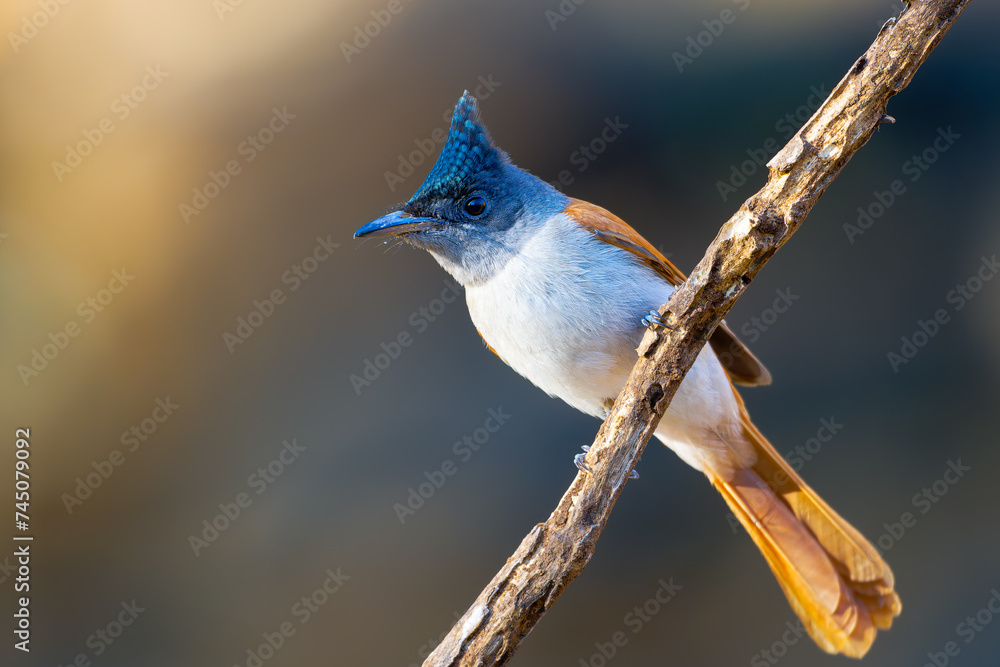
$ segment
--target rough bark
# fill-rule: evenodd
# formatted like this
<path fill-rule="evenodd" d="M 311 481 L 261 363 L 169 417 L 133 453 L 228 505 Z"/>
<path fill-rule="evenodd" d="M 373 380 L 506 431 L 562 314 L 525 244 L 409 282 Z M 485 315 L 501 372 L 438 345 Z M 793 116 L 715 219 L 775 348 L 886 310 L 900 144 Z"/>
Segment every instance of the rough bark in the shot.
<path fill-rule="evenodd" d="M 770 160 L 768 182 L 725 223 L 692 274 L 659 311 L 670 329 L 647 332 L 638 350 L 639 358 L 585 459 L 591 473 L 579 473 L 547 521 L 535 526 L 457 624 L 423 664 L 427 666 L 478 665 L 505 665 L 528 633 L 589 561 L 612 507 L 683 378 L 706 341 L 763 265 L 796 231 L 818 199 L 858 149 L 866 143 L 883 120 L 889 99 L 903 89 L 963 10 L 969 0 L 918 0 L 899 17 L 886 23 L 867 52 L 854 63 L 826 101 L 790 141 Z"/>

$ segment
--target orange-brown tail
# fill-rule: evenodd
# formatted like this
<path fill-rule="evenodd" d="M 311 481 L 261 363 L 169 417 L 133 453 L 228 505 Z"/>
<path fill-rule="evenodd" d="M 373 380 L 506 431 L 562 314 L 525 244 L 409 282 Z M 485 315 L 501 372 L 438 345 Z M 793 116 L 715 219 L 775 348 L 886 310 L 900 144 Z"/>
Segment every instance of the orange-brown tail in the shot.
<path fill-rule="evenodd" d="M 865 655 L 874 640 L 877 630 L 889 628 L 901 609 L 901 603 L 893 588 L 893 573 L 871 544 L 854 528 L 836 513 L 802 480 L 751 422 L 740 400 L 744 434 L 757 452 L 757 463 L 751 468 L 739 470 L 729 482 L 716 478 L 712 481 L 763 554 L 795 612 L 812 638 L 824 651 L 859 658 Z"/>

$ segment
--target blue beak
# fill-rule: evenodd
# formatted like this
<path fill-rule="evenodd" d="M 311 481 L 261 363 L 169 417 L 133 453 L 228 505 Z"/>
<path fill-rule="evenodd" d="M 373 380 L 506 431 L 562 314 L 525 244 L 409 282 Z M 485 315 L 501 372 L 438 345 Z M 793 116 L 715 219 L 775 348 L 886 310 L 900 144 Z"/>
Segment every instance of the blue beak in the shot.
<path fill-rule="evenodd" d="M 396 236 L 411 232 L 423 231 L 433 226 L 442 224 L 442 220 L 434 218 L 426 218 L 414 217 L 402 211 L 398 211 L 386 215 L 364 225 L 354 233 L 354 238 L 367 237 L 371 238 L 391 235 Z"/>

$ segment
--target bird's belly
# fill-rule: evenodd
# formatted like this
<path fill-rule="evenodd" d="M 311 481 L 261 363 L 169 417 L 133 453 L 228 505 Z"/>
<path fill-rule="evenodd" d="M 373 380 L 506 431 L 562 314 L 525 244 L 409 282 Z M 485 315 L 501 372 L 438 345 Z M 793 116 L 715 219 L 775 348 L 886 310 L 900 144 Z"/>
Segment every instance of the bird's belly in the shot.
<path fill-rule="evenodd" d="M 667 300 L 674 289 L 654 274 L 648 277 L 637 271 L 634 289 L 625 294 L 603 287 L 601 282 L 565 280 L 558 274 L 550 277 L 504 276 L 505 280 L 494 280 L 483 285 L 466 288 L 471 319 L 488 345 L 512 368 L 548 393 L 589 414 L 603 417 L 606 401 L 617 396 L 637 358 L 635 350 L 643 335 L 641 317 Z"/>
<path fill-rule="evenodd" d="M 467 300 L 471 317 L 482 337 L 503 361 L 543 390 L 585 413 L 601 418 L 622 389 L 637 359 L 636 349 L 643 335 L 642 316 L 668 300 L 674 289 L 657 275 L 643 271 L 606 281 L 560 271 L 549 273 L 504 274 L 484 284 L 467 287 Z M 685 461 L 700 470 L 723 474 L 752 460 L 752 453 L 747 453 L 739 435 L 739 414 L 732 388 L 721 365 L 710 348 L 703 349 L 673 399 L 655 433 Z M 625 289 L 611 289 L 605 285 L 629 286 Z"/>

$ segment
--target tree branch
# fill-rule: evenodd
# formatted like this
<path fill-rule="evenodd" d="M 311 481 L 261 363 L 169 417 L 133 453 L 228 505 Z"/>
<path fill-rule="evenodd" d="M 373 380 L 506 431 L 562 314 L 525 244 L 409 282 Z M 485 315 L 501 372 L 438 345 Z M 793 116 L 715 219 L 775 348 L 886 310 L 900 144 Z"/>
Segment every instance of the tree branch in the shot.
<path fill-rule="evenodd" d="M 588 563 L 615 501 L 682 380 L 709 337 L 766 261 L 792 236 L 827 187 L 859 148 L 867 142 L 882 120 L 889 99 L 903 89 L 965 7 L 969 0 L 918 0 L 897 19 L 886 23 L 867 52 L 857 60 L 821 107 L 769 163 L 769 181 L 726 222 L 698 265 L 659 312 L 670 329 L 647 332 L 638 350 L 639 358 L 585 460 L 592 473 L 579 473 L 548 520 L 535 526 L 502 568 L 423 665 L 434 666 L 506 664 L 530 630 Z"/>

